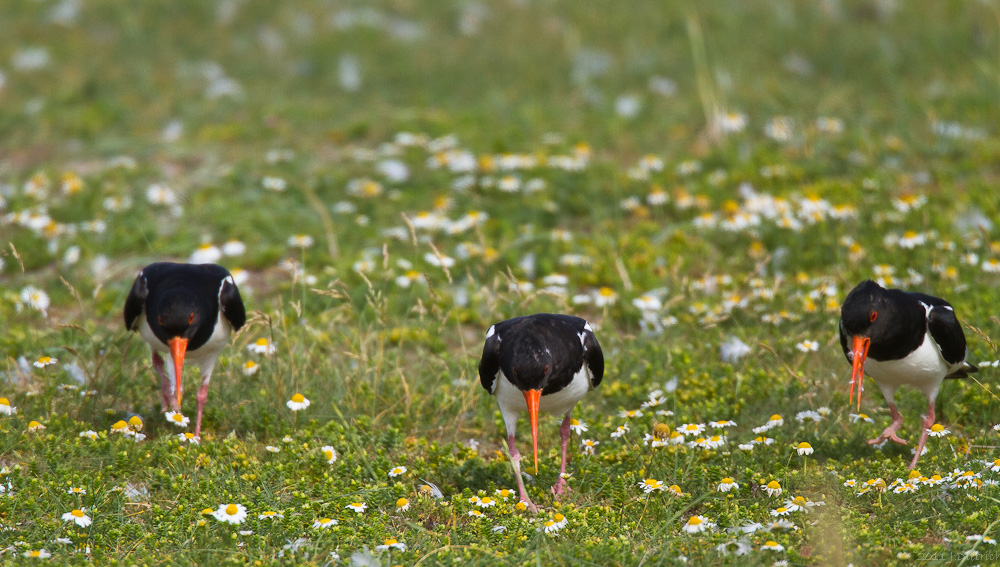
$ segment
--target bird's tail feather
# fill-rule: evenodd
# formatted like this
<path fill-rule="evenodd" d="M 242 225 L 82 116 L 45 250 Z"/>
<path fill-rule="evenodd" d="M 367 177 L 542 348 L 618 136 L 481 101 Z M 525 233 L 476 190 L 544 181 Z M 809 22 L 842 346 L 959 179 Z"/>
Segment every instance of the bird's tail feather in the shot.
<path fill-rule="evenodd" d="M 962 366 L 955 371 L 945 377 L 947 379 L 958 379 L 967 378 L 971 374 L 979 371 L 979 367 L 967 361 L 964 361 Z"/>

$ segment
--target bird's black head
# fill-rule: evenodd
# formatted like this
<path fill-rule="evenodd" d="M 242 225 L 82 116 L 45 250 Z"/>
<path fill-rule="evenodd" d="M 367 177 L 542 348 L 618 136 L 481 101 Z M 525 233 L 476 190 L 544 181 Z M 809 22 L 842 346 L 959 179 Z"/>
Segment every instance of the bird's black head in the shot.
<path fill-rule="evenodd" d="M 148 306 L 147 317 L 150 327 L 158 337 L 165 342 L 172 338 L 191 339 L 200 328 L 204 319 L 204 308 L 192 293 L 177 292 L 164 295 L 154 304 Z"/>
<path fill-rule="evenodd" d="M 548 348 L 537 338 L 529 334 L 521 334 L 514 345 L 512 351 L 512 370 L 513 376 L 509 377 L 510 381 L 521 390 L 544 389 L 552 372 L 552 356 Z"/>
<path fill-rule="evenodd" d="M 897 310 L 897 306 L 891 299 L 887 291 L 876 282 L 869 280 L 865 280 L 859 284 L 849 293 L 842 306 L 841 325 L 844 334 L 850 337 L 858 336 L 872 339 L 877 344 L 879 338 L 890 333 L 892 329 L 889 322 L 893 320 L 892 314 Z"/>

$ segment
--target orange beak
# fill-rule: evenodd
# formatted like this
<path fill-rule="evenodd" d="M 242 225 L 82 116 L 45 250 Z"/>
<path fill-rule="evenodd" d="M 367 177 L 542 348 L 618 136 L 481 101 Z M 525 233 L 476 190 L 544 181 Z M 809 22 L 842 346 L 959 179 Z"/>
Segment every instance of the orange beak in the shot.
<path fill-rule="evenodd" d="M 174 364 L 176 385 L 176 396 L 179 409 L 182 397 L 182 372 L 184 357 L 187 349 L 188 339 L 176 337 L 169 340 L 168 343 Z"/>
<path fill-rule="evenodd" d="M 850 391 L 849 406 L 853 401 L 855 386 L 857 383 L 857 408 L 860 409 L 860 402 L 862 390 L 862 383 L 864 372 L 864 366 L 870 344 L 870 337 L 853 336 L 852 339 L 852 378 L 850 384 Z"/>
<path fill-rule="evenodd" d="M 528 411 L 532 434 L 534 463 L 535 467 L 534 474 L 538 475 L 538 451 L 537 447 L 538 415 L 541 394 L 543 390 L 537 389 L 522 391 L 526 402 Z"/>

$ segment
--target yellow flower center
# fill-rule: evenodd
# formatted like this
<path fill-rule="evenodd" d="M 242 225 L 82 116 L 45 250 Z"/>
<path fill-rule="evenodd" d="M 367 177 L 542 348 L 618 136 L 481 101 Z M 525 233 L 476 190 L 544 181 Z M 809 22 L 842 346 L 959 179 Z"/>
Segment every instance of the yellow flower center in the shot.
<path fill-rule="evenodd" d="M 527 508 L 524 502 L 518 502 L 515 506 L 515 508 L 519 511 L 523 511 Z"/>
<path fill-rule="evenodd" d="M 352 503 L 351 507 L 359 508 L 363 506 L 363 503 Z"/>
<path fill-rule="evenodd" d="M 409 501 L 405 498 L 399 498 L 396 503 L 397 507 L 402 507 L 407 505 Z"/>
<path fill-rule="evenodd" d="M 172 417 L 173 420 L 177 422 L 182 422 L 184 417 L 184 416 L 179 413 L 175 413 Z"/>
<path fill-rule="evenodd" d="M 772 480 L 767 484 L 767 488 L 772 489 L 781 489 L 780 484 L 776 481 Z"/>
<path fill-rule="evenodd" d="M 765 544 L 765 546 L 770 547 L 775 547 L 778 545 L 777 542 L 773 541 L 767 541 Z"/>
<path fill-rule="evenodd" d="M 599 291 L 599 294 L 605 297 L 610 297 L 614 295 L 614 291 L 611 288 L 607 287 L 601 287 Z"/>
<path fill-rule="evenodd" d="M 0 405 L 6 406 L 10 406 L 10 403 L 8 399 L 4 397 L 0 397 Z"/>
<path fill-rule="evenodd" d="M 303 395 L 299 393 L 297 393 L 292 396 L 291 400 L 295 403 L 303 403 L 305 399 Z"/>
<path fill-rule="evenodd" d="M 940 432 L 944 430 L 944 427 L 940 424 L 934 424 L 931 428 L 932 433 L 933 432 Z"/>
<path fill-rule="evenodd" d="M 39 422 L 35 420 L 31 420 L 28 425 L 29 429 L 37 427 L 41 425 L 40 422 Z"/>
<path fill-rule="evenodd" d="M 78 509 L 74 509 L 71 513 L 74 517 L 81 518 L 84 516 L 84 512 L 82 510 Z"/>
<path fill-rule="evenodd" d="M 699 525 L 703 523 L 703 520 L 697 516 L 693 516 L 689 519 L 688 524 L 691 525 Z"/>
<path fill-rule="evenodd" d="M 37 361 L 42 364 L 47 364 L 51 361 L 51 357 L 45 356 L 44 357 L 40 357 Z"/>
<path fill-rule="evenodd" d="M 724 484 L 731 484 L 733 483 L 733 479 L 729 477 L 725 477 L 727 478 L 722 479 L 721 483 Z"/>
<path fill-rule="evenodd" d="M 780 514 L 780 513 L 784 513 L 787 512 L 787 508 L 783 507 L 780 507 L 775 510 Z"/>
<path fill-rule="evenodd" d="M 267 346 L 268 344 L 268 339 L 266 338 L 260 338 L 256 340 L 256 345 L 261 346 Z"/>
<path fill-rule="evenodd" d="M 571 426 L 578 426 L 580 423 L 578 419 L 573 418 L 572 420 L 571 418 Z M 5 400 L 4 398 L 3 400 Z"/>
<path fill-rule="evenodd" d="M 325 451 L 324 450 L 324 454 L 328 461 L 329 460 L 333 458 L 333 451 L 329 450 Z"/>
<path fill-rule="evenodd" d="M 806 449 L 811 448 L 811 445 L 809 443 L 805 442 L 801 442 L 798 446 L 799 449 Z"/>
<path fill-rule="evenodd" d="M 805 506 L 806 505 L 806 501 L 803 497 L 799 496 L 798 496 L 793 499 L 793 502 L 797 505 L 801 506 Z"/>
<path fill-rule="evenodd" d="M 500 491 L 500 496 L 505 498 L 509 496 L 511 494 L 511 490 L 504 489 Z M 1000 464 L 1000 459 L 998 459 L 998 464 Z"/>
<path fill-rule="evenodd" d="M 647 486 L 651 486 L 654 487 L 658 485 L 660 481 L 652 479 L 651 479 L 647 479 L 644 481 Z"/>
<path fill-rule="evenodd" d="M 204 514 L 211 514 L 215 511 L 213 509 L 209 508 L 204 508 L 201 513 Z"/>
<path fill-rule="evenodd" d="M 226 514 L 229 515 L 233 515 L 237 514 L 238 510 L 237 506 L 234 504 L 229 504 L 225 509 Z"/>
<path fill-rule="evenodd" d="M 910 230 L 904 233 L 904 239 L 911 239 L 916 237 L 918 232 Z"/>
<path fill-rule="evenodd" d="M 562 522 L 565 518 L 561 513 L 558 513 L 554 516 L 554 520 L 557 522 Z"/>
<path fill-rule="evenodd" d="M 397 544 L 398 542 L 396 539 L 392 538 L 389 538 L 385 539 L 385 545 L 390 545 Z"/>
<path fill-rule="evenodd" d="M 252 368 L 256 366 L 256 363 L 253 361 L 248 361 L 245 366 L 247 368 Z"/>
<path fill-rule="evenodd" d="M 775 414 L 770 417 L 770 421 L 777 421 L 782 420 L 782 418 L 779 414 Z"/>
<path fill-rule="evenodd" d="M 493 502 L 492 498 L 490 497 L 485 497 L 481 499 L 481 503 L 486 504 Z"/>
<path fill-rule="evenodd" d="M 332 520 L 328 518 L 323 518 L 320 520 L 320 524 L 327 524 L 331 522 Z"/>

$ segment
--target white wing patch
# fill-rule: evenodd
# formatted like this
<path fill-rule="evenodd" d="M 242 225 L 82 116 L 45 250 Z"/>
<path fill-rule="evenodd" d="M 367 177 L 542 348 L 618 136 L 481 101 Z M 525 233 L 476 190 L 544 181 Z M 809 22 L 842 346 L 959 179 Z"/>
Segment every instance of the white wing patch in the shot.
<path fill-rule="evenodd" d="M 229 283 L 235 287 L 236 285 L 233 278 L 230 274 L 222 280 L 217 296 L 219 300 L 220 307 L 221 309 L 221 295 L 223 291 L 225 284 Z"/>
<path fill-rule="evenodd" d="M 925 303 L 921 302 L 919 302 L 923 307 L 925 310 L 925 315 L 929 316 L 930 312 L 932 311 L 933 307 Z"/>
<path fill-rule="evenodd" d="M 582 332 L 578 334 L 581 342 L 581 344 L 584 348 L 585 352 L 586 351 L 585 340 L 586 332 Z"/>
<path fill-rule="evenodd" d="M 488 339 L 494 335 L 496 331 L 495 330 L 495 325 L 491 325 L 486 335 L 486 339 Z"/>
<path fill-rule="evenodd" d="M 590 322 L 585 322 L 584 329 L 586 331 L 594 332 L 593 331 L 593 329 L 589 323 Z"/>

